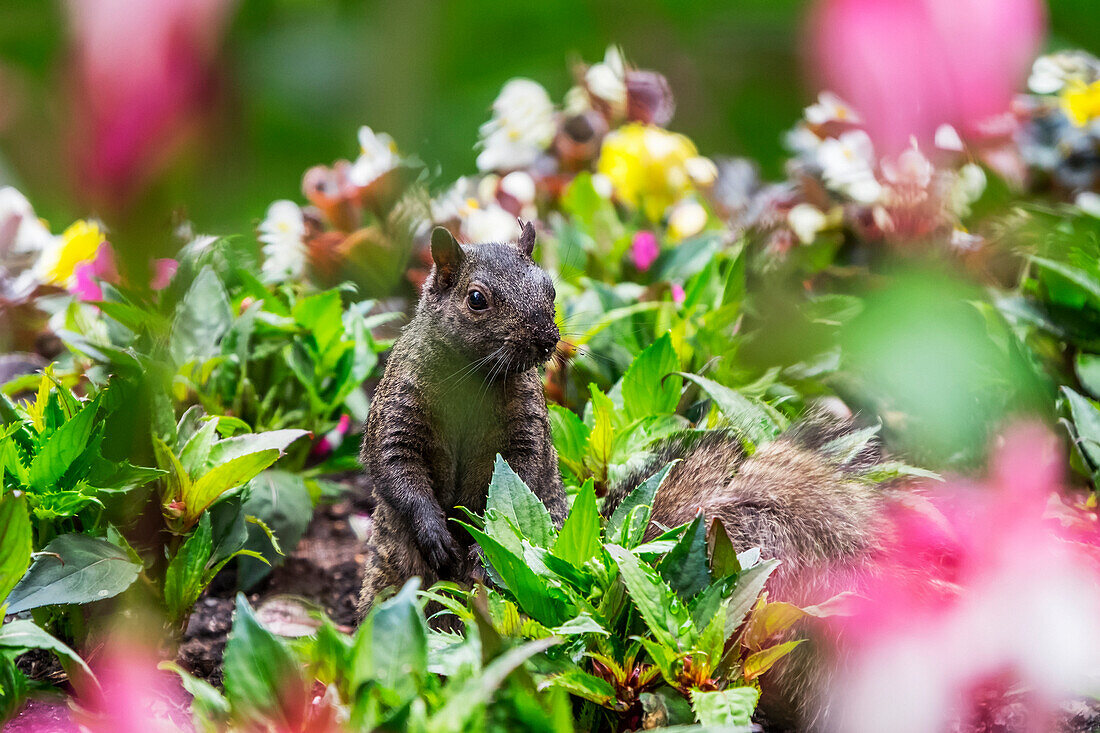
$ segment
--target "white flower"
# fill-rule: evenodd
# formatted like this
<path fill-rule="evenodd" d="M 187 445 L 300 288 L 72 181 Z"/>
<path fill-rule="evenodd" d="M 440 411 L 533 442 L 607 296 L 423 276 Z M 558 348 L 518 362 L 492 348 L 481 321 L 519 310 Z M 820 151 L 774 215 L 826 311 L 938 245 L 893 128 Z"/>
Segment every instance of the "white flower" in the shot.
<path fill-rule="evenodd" d="M 50 247 L 56 239 L 36 216 L 31 205 L 24 195 L 12 186 L 0 187 L 0 250 L 3 250 L 6 242 L 10 242 L 12 254 L 37 254 Z"/>
<path fill-rule="evenodd" d="M 521 232 L 516 217 L 494 203 L 483 208 L 479 207 L 471 210 L 462 222 L 461 227 L 461 232 L 466 241 L 479 243 L 486 242 L 504 242 L 516 240 Z"/>
<path fill-rule="evenodd" d="M 964 144 L 957 130 L 952 126 L 946 123 L 939 126 L 935 132 L 934 141 L 934 146 L 942 150 L 961 152 L 964 150 Z"/>
<path fill-rule="evenodd" d="M 1074 205 L 1083 212 L 1096 218 L 1100 218 L 1100 194 L 1090 191 L 1084 191 L 1077 194 L 1074 200 Z"/>
<path fill-rule="evenodd" d="M 392 137 L 385 133 L 374 133 L 370 127 L 362 126 L 357 133 L 361 151 L 359 156 L 353 164 L 348 173 L 348 178 L 355 186 L 365 187 L 381 176 L 399 165 L 400 161 L 396 145 Z"/>
<path fill-rule="evenodd" d="M 536 185 L 533 178 L 527 173 L 523 171 L 515 171 L 503 177 L 499 183 L 499 189 L 516 200 L 521 204 L 529 204 L 535 201 L 536 193 Z"/>
<path fill-rule="evenodd" d="M 952 230 L 950 241 L 951 246 L 962 251 L 972 251 L 977 249 L 983 241 L 981 236 L 972 234 L 960 227 L 957 227 Z"/>
<path fill-rule="evenodd" d="M 299 277 L 304 273 L 307 261 L 307 252 L 304 240 L 306 230 L 304 218 L 300 207 L 290 200 L 279 200 L 272 203 L 268 209 L 264 220 L 259 227 L 259 240 L 265 243 L 263 247 L 264 259 L 262 273 L 266 282 L 278 282 Z"/>
<path fill-rule="evenodd" d="M 688 159 L 683 163 L 688 175 L 695 184 L 699 186 L 708 186 L 713 184 L 718 176 L 718 169 L 715 163 L 711 160 L 703 156 L 695 156 Z"/>
<path fill-rule="evenodd" d="M 984 171 L 978 164 L 969 163 L 960 168 L 949 194 L 951 210 L 960 217 L 969 215 L 971 205 L 981 197 L 985 190 L 987 181 Z"/>
<path fill-rule="evenodd" d="M 809 244 L 815 240 L 819 232 L 825 229 L 828 221 L 824 212 L 809 203 L 800 203 L 793 207 L 788 214 L 787 221 L 791 229 L 802 243 Z"/>
<path fill-rule="evenodd" d="M 536 161 L 539 156 L 550 144 L 556 132 L 555 109 L 545 89 L 536 82 L 526 79 L 514 79 L 506 83 L 493 105 L 493 117 L 480 127 L 482 152 L 477 156 L 477 165 L 480 171 L 509 170 L 527 167 Z"/>
<path fill-rule="evenodd" d="M 668 229 L 669 236 L 674 240 L 682 240 L 694 236 L 703 230 L 707 222 L 708 216 L 706 211 L 702 205 L 693 199 L 685 199 L 674 206 L 669 216 Z"/>
<path fill-rule="evenodd" d="M 816 155 L 817 150 L 822 143 L 822 139 L 804 124 L 800 123 L 784 135 L 784 144 L 795 156 L 810 158 Z"/>
<path fill-rule="evenodd" d="M 832 121 L 858 124 L 862 121 L 858 114 L 846 103 L 831 91 L 822 91 L 819 95 L 817 102 L 805 109 L 804 114 L 806 121 L 814 125 L 821 125 Z"/>
<path fill-rule="evenodd" d="M 898 155 L 897 160 L 883 160 L 882 165 L 883 177 L 890 183 L 897 185 L 915 186 L 919 188 L 927 188 L 932 179 L 935 169 L 931 162 L 922 154 L 914 141 L 911 146 Z"/>
<path fill-rule="evenodd" d="M 589 67 L 585 75 L 585 85 L 591 94 L 611 105 L 615 114 L 621 114 L 625 111 L 627 103 L 627 90 L 625 80 L 625 70 L 621 53 L 617 47 L 611 45 L 606 51 L 604 61 Z"/>
<path fill-rule="evenodd" d="M 606 199 L 610 199 L 613 194 L 613 184 L 610 178 L 601 173 L 593 173 L 591 179 L 593 188 L 597 194 Z"/>
<path fill-rule="evenodd" d="M 875 202 L 881 196 L 882 190 L 871 167 L 874 156 L 872 143 L 867 133 L 861 130 L 853 130 L 844 133 L 838 138 L 830 138 L 822 141 L 817 150 L 817 159 L 822 171 L 824 182 L 830 189 L 847 196 L 858 202 L 868 204 Z"/>
<path fill-rule="evenodd" d="M 432 221 L 438 223 L 465 219 L 469 212 L 480 205 L 478 195 L 478 180 L 465 176 L 460 178 L 447 190 L 431 201 L 430 208 Z"/>

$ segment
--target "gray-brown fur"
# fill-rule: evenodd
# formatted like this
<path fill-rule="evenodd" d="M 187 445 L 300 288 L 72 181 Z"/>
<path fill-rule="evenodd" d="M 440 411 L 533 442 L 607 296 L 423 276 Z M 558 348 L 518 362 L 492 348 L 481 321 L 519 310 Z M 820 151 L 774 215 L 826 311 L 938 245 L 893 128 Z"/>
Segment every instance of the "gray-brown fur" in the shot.
<path fill-rule="evenodd" d="M 426 281 L 416 313 L 394 346 L 370 409 L 361 457 L 373 481 L 376 506 L 360 609 L 366 612 L 379 592 L 419 574 L 426 586 L 438 580 L 468 581 L 480 575 L 480 563 L 473 539 L 448 519 L 463 516 L 455 509 L 461 505 L 478 514 L 484 510 L 495 457 L 499 452 L 546 506 L 559 526 L 567 510 L 539 371 L 560 338 L 554 320 L 554 289 L 550 278 L 531 259 L 535 230 L 527 223 L 518 243 L 459 245 L 445 229 L 436 229 L 432 236 L 433 270 Z M 474 296 L 475 289 L 483 295 L 486 307 Z"/>
<path fill-rule="evenodd" d="M 867 571 L 886 532 L 883 489 L 859 478 L 860 469 L 877 461 L 878 448 L 872 441 L 857 457 L 842 463 L 830 458 L 821 448 L 854 429 L 851 424 L 815 415 L 747 457 L 738 439 L 730 433 L 713 432 L 693 442 L 674 440 L 661 447 L 648 467 L 610 487 L 603 511 L 608 514 L 644 478 L 669 460 L 678 459 L 655 497 L 648 540 L 665 528 L 683 525 L 702 510 L 708 521 L 719 518 L 739 551 L 759 546 L 764 557 L 783 561 L 767 583 L 769 598 L 804 605 L 818 603 L 855 586 Z M 766 677 L 761 706 L 771 725 L 813 728 L 822 721 L 824 682 L 833 666 L 816 655 L 811 646 L 805 644 Z"/>

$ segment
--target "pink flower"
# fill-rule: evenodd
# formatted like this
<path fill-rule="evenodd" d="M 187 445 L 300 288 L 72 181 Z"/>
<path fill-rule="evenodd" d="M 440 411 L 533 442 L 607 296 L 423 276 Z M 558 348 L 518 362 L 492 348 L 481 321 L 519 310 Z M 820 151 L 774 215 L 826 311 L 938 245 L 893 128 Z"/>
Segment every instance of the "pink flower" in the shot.
<path fill-rule="evenodd" d="M 1007 110 L 1044 36 L 1045 10 L 1040 0 L 819 0 L 809 28 L 813 71 L 822 85 L 838 93 L 859 111 L 880 153 L 895 154 L 907 145 L 913 135 L 923 144 L 931 143 L 940 124 L 952 124 L 963 137 L 977 133 L 983 122 Z"/>
<path fill-rule="evenodd" d="M 321 437 L 312 450 L 312 456 L 319 458 L 323 458 L 329 455 L 342 444 L 351 427 L 351 419 L 349 415 L 345 414 L 339 418 L 337 426 Z"/>
<path fill-rule="evenodd" d="M 830 697 L 837 717 L 830 721 L 836 731 L 949 731 L 956 722 L 972 725 L 1008 706 L 1027 717 L 1027 730 L 1049 730 L 1058 702 L 1078 694 L 1100 670 L 1100 634 L 1094 622 L 1100 614 L 1100 577 L 1091 545 L 1073 540 L 1045 517 L 1049 497 L 1060 490 L 1060 448 L 1048 431 L 1036 426 L 1020 426 L 1008 433 L 996 454 L 990 479 L 982 486 L 958 481 L 930 493 L 927 503 L 909 500 L 909 507 L 898 507 L 894 538 L 877 573 L 862 590 L 853 616 L 840 621 L 849 668 L 837 677 Z"/>
<path fill-rule="evenodd" d="M 99 301 L 104 299 L 100 282 L 117 282 L 119 277 L 112 249 L 109 243 L 104 242 L 97 251 L 94 259 L 89 262 L 78 264 L 73 270 L 73 283 L 70 288 L 70 292 L 82 301 Z"/>
<path fill-rule="evenodd" d="M 188 698 L 175 675 L 157 670 L 157 659 L 154 649 L 130 640 L 124 641 L 120 633 L 112 637 L 93 667 L 100 686 L 85 681 L 77 685 L 79 708 L 74 715 L 83 730 L 93 733 L 165 733 L 191 728 L 187 707 Z"/>
<path fill-rule="evenodd" d="M 660 251 L 656 236 L 652 231 L 642 230 L 636 233 L 633 239 L 631 247 L 631 253 L 634 265 L 641 272 L 647 271 L 657 258 Z"/>
<path fill-rule="evenodd" d="M 150 282 L 150 288 L 155 291 L 159 291 L 164 289 L 168 286 L 178 270 L 179 264 L 176 260 L 169 258 L 161 258 L 153 261 L 154 275 Z"/>
<path fill-rule="evenodd" d="M 684 289 L 680 283 L 674 282 L 670 284 L 670 290 L 673 302 L 677 305 L 682 305 L 686 298 L 686 294 Z"/>
<path fill-rule="evenodd" d="M 77 160 L 75 172 L 82 188 L 95 199 L 114 206 L 122 205 L 171 159 L 211 95 L 213 61 L 231 4 L 231 0 L 69 0 L 66 5 L 72 37 L 73 81 L 72 141 Z"/>

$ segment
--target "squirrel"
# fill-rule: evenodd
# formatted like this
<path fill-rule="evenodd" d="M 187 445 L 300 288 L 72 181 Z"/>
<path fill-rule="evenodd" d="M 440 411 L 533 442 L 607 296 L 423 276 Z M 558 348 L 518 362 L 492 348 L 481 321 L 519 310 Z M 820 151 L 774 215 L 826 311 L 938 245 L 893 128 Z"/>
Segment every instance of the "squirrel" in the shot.
<path fill-rule="evenodd" d="M 835 456 L 828 445 L 857 430 L 854 421 L 814 412 L 750 455 L 733 432 L 719 429 L 693 438 L 675 438 L 658 445 L 649 462 L 610 485 L 601 510 L 608 517 L 630 492 L 665 463 L 677 459 L 656 493 L 644 541 L 652 540 L 665 528 L 682 526 L 702 511 L 707 521 L 720 520 L 736 551 L 760 548 L 763 557 L 781 560 L 766 586 L 769 598 L 807 606 L 860 587 L 861 581 L 875 572 L 875 561 L 890 534 L 889 505 L 894 496 L 887 486 L 866 480 L 864 473 L 881 460 L 881 446 L 872 438 L 853 456 Z M 840 661 L 821 655 L 814 643 L 800 645 L 763 680 L 760 710 L 771 729 L 819 730 L 828 715 L 827 686 Z M 811 641 L 834 641 L 811 633 Z"/>
<path fill-rule="evenodd" d="M 438 226 L 431 235 L 432 269 L 424 285 L 415 315 L 396 341 L 369 411 L 361 457 L 373 482 L 376 509 L 359 609 L 365 615 L 379 592 L 418 574 L 426 586 L 440 580 L 464 581 L 482 576 L 480 554 L 471 536 L 459 529 L 454 532 L 447 522 L 460 506 L 477 513 L 484 512 L 496 454 L 500 454 L 548 508 L 552 520 L 560 527 L 568 510 L 538 368 L 548 360 L 560 339 L 555 320 L 555 289 L 549 276 L 532 259 L 536 231 L 529 221 L 521 226 L 521 235 L 515 243 L 459 244 L 448 230 Z"/>

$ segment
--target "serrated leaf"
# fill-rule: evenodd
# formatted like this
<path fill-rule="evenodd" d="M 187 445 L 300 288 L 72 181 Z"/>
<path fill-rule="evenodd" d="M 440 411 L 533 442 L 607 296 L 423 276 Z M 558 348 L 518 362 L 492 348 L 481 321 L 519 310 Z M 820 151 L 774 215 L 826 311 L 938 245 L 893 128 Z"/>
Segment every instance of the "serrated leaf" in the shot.
<path fill-rule="evenodd" d="M 521 535 L 533 545 L 544 548 L 550 547 L 555 535 L 551 518 L 546 507 L 498 453 L 488 492 L 486 509 L 496 511 L 509 520 Z"/>
<path fill-rule="evenodd" d="M 680 399 L 682 388 L 682 378 L 677 372 L 680 368 L 679 358 L 673 348 L 670 334 L 666 333 L 636 356 L 622 379 L 622 391 L 624 410 L 631 421 L 645 417 L 675 412 Z"/>
<path fill-rule="evenodd" d="M 753 681 L 770 669 L 780 660 L 805 640 L 799 639 L 782 643 L 764 650 L 755 653 L 746 658 L 742 666 L 742 675 L 746 681 Z"/>
<path fill-rule="evenodd" d="M 54 538 L 42 551 L 8 597 L 8 613 L 12 614 L 48 605 L 89 603 L 118 595 L 132 584 L 141 570 L 141 566 L 133 563 L 123 550 L 105 540 L 84 535 L 69 534 Z"/>
<path fill-rule="evenodd" d="M 251 453 L 238 457 L 215 467 L 195 481 L 183 497 L 186 524 L 192 523 L 218 498 L 227 491 L 245 484 L 271 465 L 281 456 L 280 452 L 274 448 Z"/>
<path fill-rule="evenodd" d="M 177 308 L 171 330 L 170 345 L 171 356 L 178 365 L 193 359 L 206 359 L 218 355 L 221 340 L 233 323 L 233 311 L 224 287 L 212 268 L 208 266 L 201 269 Z"/>
<path fill-rule="evenodd" d="M 576 696 L 593 702 L 604 707 L 615 709 L 619 704 L 616 698 L 615 689 L 605 680 L 588 673 L 578 668 L 574 668 L 548 678 L 538 685 L 540 690 L 555 688 L 563 689 Z"/>
<path fill-rule="evenodd" d="M 2 617 L 5 599 L 16 584 L 24 575 L 31 561 L 32 543 L 32 530 L 25 499 L 18 491 L 9 491 L 0 496 L 0 617 Z"/>
<path fill-rule="evenodd" d="M 215 465 L 222 464 L 247 455 L 269 450 L 276 450 L 282 453 L 294 442 L 311 434 L 307 431 L 298 429 L 285 429 L 256 433 L 250 433 L 227 438 L 216 443 L 210 448 L 209 461 Z"/>
<path fill-rule="evenodd" d="M 31 462 L 29 474 L 30 485 L 39 490 L 54 488 L 69 467 L 85 449 L 96 425 L 95 419 L 99 410 L 99 400 L 95 399 L 85 405 L 79 413 L 56 430 L 38 450 Z"/>
<path fill-rule="evenodd" d="M 768 442 L 780 433 L 781 428 L 767 409 L 759 403 L 746 397 L 735 390 L 702 376 L 683 372 L 677 372 L 684 378 L 696 383 L 714 402 L 729 422 L 734 430 L 746 438 L 755 446 Z"/>
<path fill-rule="evenodd" d="M 760 696 L 759 689 L 746 686 L 729 688 L 719 691 L 706 692 L 695 690 L 692 694 L 692 706 L 699 723 L 705 726 L 751 726 L 753 714 Z"/>
<path fill-rule="evenodd" d="M 686 608 L 668 585 L 664 583 L 654 570 L 641 564 L 637 556 L 625 548 L 608 543 L 605 548 L 617 565 L 632 602 L 640 613 L 650 632 L 659 643 L 671 649 L 681 649 L 692 644 L 692 627 Z"/>
<path fill-rule="evenodd" d="M 689 600 L 709 585 L 711 578 L 708 566 L 706 536 L 703 516 L 701 512 L 689 525 L 679 541 L 657 566 L 658 573 L 683 600 Z"/>
<path fill-rule="evenodd" d="M 593 481 L 587 480 L 574 499 L 571 509 L 553 546 L 552 554 L 578 568 L 597 554 L 600 548 L 600 522 Z"/>
<path fill-rule="evenodd" d="M 735 590 L 731 596 L 726 621 L 725 632 L 727 640 L 741 624 L 755 604 L 767 580 L 771 574 L 779 565 L 780 561 L 776 559 L 769 559 L 745 570 L 739 576 Z"/>
<path fill-rule="evenodd" d="M 644 517 L 643 530 L 644 525 L 648 525 L 649 516 L 655 497 L 660 485 L 668 474 L 675 462 L 670 462 L 646 479 L 625 498 L 614 511 L 605 528 L 605 536 L 611 542 L 625 546 L 629 544 L 628 540 L 633 539 L 629 536 L 630 525 L 627 521 L 638 507 L 649 507 L 643 511 Z"/>
<path fill-rule="evenodd" d="M 210 560 L 213 547 L 211 520 L 209 513 L 203 513 L 193 533 L 180 547 L 170 562 L 166 571 L 163 594 L 169 616 L 173 620 L 182 620 L 190 611 L 204 588 L 205 571 Z"/>

